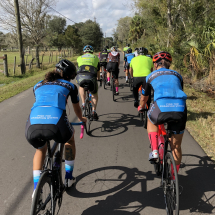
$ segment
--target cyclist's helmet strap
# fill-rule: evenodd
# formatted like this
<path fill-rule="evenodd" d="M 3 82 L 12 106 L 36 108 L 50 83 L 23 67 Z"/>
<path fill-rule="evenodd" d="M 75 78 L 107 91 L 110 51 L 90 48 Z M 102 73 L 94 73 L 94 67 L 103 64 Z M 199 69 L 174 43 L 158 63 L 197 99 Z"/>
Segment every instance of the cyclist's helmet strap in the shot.
<path fill-rule="evenodd" d="M 73 80 L 76 76 L 77 74 L 75 65 L 70 61 L 65 59 L 61 60 L 55 65 L 55 66 L 58 72 L 61 72 L 62 70 L 63 74 L 63 78 L 67 80 L 70 79 L 68 80 L 72 79 Z"/>
<path fill-rule="evenodd" d="M 164 59 L 170 62 L 171 64 L 172 60 L 172 56 L 167 52 L 162 51 L 157 53 L 153 56 L 153 62 L 156 63 L 157 63 L 163 59 Z"/>
<path fill-rule="evenodd" d="M 83 52 L 88 52 L 93 53 L 93 51 L 94 51 L 92 46 L 88 45 L 87 45 L 83 48 Z"/>

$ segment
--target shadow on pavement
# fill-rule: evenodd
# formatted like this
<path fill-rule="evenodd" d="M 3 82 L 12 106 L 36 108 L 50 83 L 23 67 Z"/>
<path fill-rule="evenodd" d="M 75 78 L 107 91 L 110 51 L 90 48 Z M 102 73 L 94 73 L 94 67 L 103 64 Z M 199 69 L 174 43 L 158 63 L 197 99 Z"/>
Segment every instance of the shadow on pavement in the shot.
<path fill-rule="evenodd" d="M 139 118 L 138 119 L 138 115 L 134 116 L 136 115 L 117 113 L 111 113 L 109 114 L 104 114 L 99 116 L 99 120 L 98 121 L 103 123 L 102 126 L 96 128 L 92 130 L 90 136 L 95 137 L 101 138 L 106 137 L 115 136 L 123 133 L 127 131 L 129 126 L 133 125 L 137 127 L 142 127 L 143 125 Z M 94 134 L 92 133 L 97 130 L 100 129 L 101 129 L 100 134 L 101 135 L 97 136 Z M 104 116 L 105 120 L 101 120 Z M 104 133 L 108 133 L 108 136 L 107 134 L 103 135 Z"/>
<path fill-rule="evenodd" d="M 157 176 L 150 171 L 146 172 L 140 171 L 136 168 L 129 168 L 121 166 L 108 166 L 95 169 L 78 176 L 76 187 L 66 192 L 71 196 L 79 198 L 88 198 L 97 197 L 105 195 L 108 195 L 106 199 L 96 200 L 97 205 L 92 206 L 83 211 L 82 215 L 102 214 L 105 215 L 125 215 L 123 214 L 139 215 L 142 210 L 146 207 L 151 207 L 165 210 L 164 198 L 162 189 L 156 187 L 153 189 L 148 191 L 147 186 L 147 181 L 153 180 Z M 184 188 L 182 195 L 180 197 L 180 211 L 187 210 L 191 213 L 195 212 L 203 214 L 214 214 L 215 190 L 215 176 L 214 165 L 207 156 L 202 157 L 196 155 L 184 154 L 183 159 L 184 163 L 181 164 L 181 168 L 179 174 L 179 182 Z M 137 191 L 130 190 L 138 184 L 140 184 L 141 189 Z M 186 175 L 180 175 L 181 171 L 185 171 Z"/>

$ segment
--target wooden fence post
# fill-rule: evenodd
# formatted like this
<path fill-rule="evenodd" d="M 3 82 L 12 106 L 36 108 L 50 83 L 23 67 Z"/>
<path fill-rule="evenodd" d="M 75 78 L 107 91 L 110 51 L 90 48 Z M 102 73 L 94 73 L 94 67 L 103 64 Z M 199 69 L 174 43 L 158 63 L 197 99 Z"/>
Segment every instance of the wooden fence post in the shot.
<path fill-rule="evenodd" d="M 52 62 L 53 56 L 53 52 L 51 52 L 51 64 Z"/>
<path fill-rule="evenodd" d="M 49 63 L 50 65 L 50 61 L 51 53 L 50 51 L 49 58 Z"/>
<path fill-rule="evenodd" d="M 9 76 L 8 71 L 7 56 L 7 54 L 4 54 L 4 60 L 3 58 L 4 68 L 4 75 L 6 75 L 8 77 Z"/>
<path fill-rule="evenodd" d="M 14 64 L 13 75 L 15 75 L 16 63 L 16 55 L 14 58 Z"/>

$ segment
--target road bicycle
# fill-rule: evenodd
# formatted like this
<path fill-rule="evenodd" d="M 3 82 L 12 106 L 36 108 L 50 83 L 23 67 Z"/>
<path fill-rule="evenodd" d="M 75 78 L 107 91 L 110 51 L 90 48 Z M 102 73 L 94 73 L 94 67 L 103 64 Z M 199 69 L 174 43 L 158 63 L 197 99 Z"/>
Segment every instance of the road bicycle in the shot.
<path fill-rule="evenodd" d="M 147 102 L 144 107 L 145 108 L 140 111 L 139 112 L 140 120 L 143 124 L 143 126 L 146 130 L 147 128 L 147 124 L 148 116 L 147 118 L 148 107 Z M 140 99 L 142 94 L 142 85 L 141 85 L 138 90 L 139 96 L 139 101 L 140 103 Z"/>
<path fill-rule="evenodd" d="M 63 194 L 68 186 L 67 181 L 63 182 L 62 166 L 62 162 L 66 162 L 64 161 L 63 156 L 64 144 L 55 142 L 51 148 L 50 140 L 47 140 L 47 154 L 44 163 L 40 178 L 36 188 L 32 202 L 31 210 L 30 215 L 52 215 L 56 214 L 57 208 L 58 206 L 58 213 L 60 209 L 62 202 Z M 71 125 L 81 125 L 82 127 L 80 137 L 82 140 L 84 132 L 83 127 L 85 123 L 81 122 L 79 123 L 71 123 Z M 55 153 L 56 149 L 58 151 Z"/>
<path fill-rule="evenodd" d="M 159 186 L 163 189 L 167 215 L 178 215 L 179 213 L 179 187 L 178 176 L 175 162 L 173 156 L 169 139 L 173 135 L 173 131 L 169 130 L 166 131 L 164 125 L 159 125 L 158 128 L 158 134 L 159 156 L 158 161 L 151 161 L 152 164 L 154 164 L 155 171 L 157 175 L 157 176 L 161 176 L 161 186 Z M 173 178 L 173 174 L 175 178 L 174 180 Z"/>
<path fill-rule="evenodd" d="M 128 72 L 128 79 L 129 83 L 130 91 L 133 91 L 133 79 L 130 74 L 130 72 Z"/>
<path fill-rule="evenodd" d="M 88 119 L 86 125 L 85 124 L 85 129 L 87 134 L 90 135 L 90 129 L 91 123 L 93 119 L 92 116 L 93 118 L 92 111 L 92 100 L 91 102 L 92 96 L 89 90 L 90 84 L 84 84 L 84 86 L 83 87 L 86 94 L 86 96 L 83 109 L 82 115 Z"/>

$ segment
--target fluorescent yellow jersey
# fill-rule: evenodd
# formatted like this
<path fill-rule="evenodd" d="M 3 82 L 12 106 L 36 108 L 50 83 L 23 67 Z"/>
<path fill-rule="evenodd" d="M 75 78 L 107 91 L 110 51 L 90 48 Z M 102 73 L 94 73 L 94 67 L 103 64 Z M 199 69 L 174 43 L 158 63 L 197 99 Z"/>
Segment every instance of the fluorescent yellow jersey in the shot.
<path fill-rule="evenodd" d="M 144 77 L 148 76 L 151 72 L 151 70 L 153 67 L 153 62 L 151 58 L 144 55 L 140 55 L 136 57 L 134 57 L 131 61 L 130 66 L 133 70 L 133 77 Z"/>

